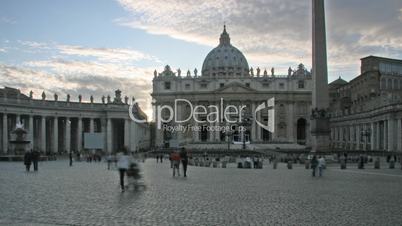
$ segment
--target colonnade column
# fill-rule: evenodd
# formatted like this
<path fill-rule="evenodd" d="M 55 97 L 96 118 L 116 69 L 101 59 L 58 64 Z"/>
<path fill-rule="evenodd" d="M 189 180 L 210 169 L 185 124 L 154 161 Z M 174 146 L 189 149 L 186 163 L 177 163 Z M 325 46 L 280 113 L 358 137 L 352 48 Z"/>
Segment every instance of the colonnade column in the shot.
<path fill-rule="evenodd" d="M 71 123 L 70 118 L 67 117 L 66 119 L 65 142 L 65 148 L 68 154 L 69 153 L 71 152 L 70 147 L 71 149 Z"/>
<path fill-rule="evenodd" d="M 106 120 L 107 120 L 106 126 L 107 142 L 107 149 L 108 153 L 112 153 L 112 125 L 111 118 L 107 118 Z"/>
<path fill-rule="evenodd" d="M 129 119 L 124 119 L 124 145 L 129 151 L 130 149 L 130 136 L 129 132 L 130 133 L 129 129 L 130 121 Z"/>
<path fill-rule="evenodd" d="M 77 139 L 77 151 L 80 152 L 81 152 L 82 146 L 82 119 L 80 116 L 77 120 L 77 135 L 76 133 Z"/>
<path fill-rule="evenodd" d="M 53 124 L 53 151 L 54 153 L 58 153 L 58 118 L 56 117 L 54 117 Z"/>
<path fill-rule="evenodd" d="M 7 114 L 5 113 L 3 113 L 3 129 L 2 136 L 3 144 L 2 142 L 3 146 L 3 153 L 5 153 L 5 155 L 8 151 L 8 125 Z"/>
<path fill-rule="evenodd" d="M 34 130 L 33 115 L 29 115 L 29 138 L 30 142 L 29 149 L 33 149 L 34 147 Z"/>
<path fill-rule="evenodd" d="M 92 133 L 94 133 L 94 119 L 92 118 L 90 118 L 89 132 Z M 89 150 L 93 153 L 95 153 L 95 149 L 93 149 Z"/>
<path fill-rule="evenodd" d="M 16 123 L 21 123 L 21 118 L 19 114 L 16 114 Z"/>
<path fill-rule="evenodd" d="M 46 153 L 46 118 L 45 116 L 41 116 L 41 136 L 40 134 L 41 140 L 41 151 L 45 153 Z"/>

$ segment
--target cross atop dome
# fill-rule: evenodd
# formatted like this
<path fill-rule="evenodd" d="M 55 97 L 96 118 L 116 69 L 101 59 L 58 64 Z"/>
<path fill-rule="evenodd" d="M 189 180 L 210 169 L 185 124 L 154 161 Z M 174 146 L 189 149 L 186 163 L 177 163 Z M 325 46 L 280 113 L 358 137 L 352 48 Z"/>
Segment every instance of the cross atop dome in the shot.
<path fill-rule="evenodd" d="M 224 24 L 224 28 L 222 33 L 220 37 L 220 45 L 230 45 L 230 39 L 229 35 L 226 30 L 226 24 Z"/>

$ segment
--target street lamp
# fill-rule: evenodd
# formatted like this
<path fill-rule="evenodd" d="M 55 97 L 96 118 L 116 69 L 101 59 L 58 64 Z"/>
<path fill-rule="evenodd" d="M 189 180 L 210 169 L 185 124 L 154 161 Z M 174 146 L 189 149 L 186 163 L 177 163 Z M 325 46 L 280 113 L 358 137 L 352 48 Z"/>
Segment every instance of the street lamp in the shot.
<path fill-rule="evenodd" d="M 253 117 L 248 114 L 247 114 L 243 111 L 242 113 L 243 119 L 240 123 L 240 125 L 242 129 L 242 135 L 243 143 L 243 147 L 242 147 L 244 151 L 246 149 L 245 130 L 246 132 L 245 128 L 251 125 Z"/>

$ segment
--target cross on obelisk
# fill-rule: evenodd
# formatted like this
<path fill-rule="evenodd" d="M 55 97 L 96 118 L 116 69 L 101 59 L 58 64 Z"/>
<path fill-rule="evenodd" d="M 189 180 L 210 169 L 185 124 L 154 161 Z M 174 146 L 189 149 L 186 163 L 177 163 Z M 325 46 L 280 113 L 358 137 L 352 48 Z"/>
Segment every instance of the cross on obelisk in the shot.
<path fill-rule="evenodd" d="M 313 68 L 312 75 L 313 73 L 313 86 L 312 101 L 311 124 L 312 146 L 312 151 L 315 152 L 329 151 L 329 137 L 330 133 L 328 109 L 329 103 L 327 65 L 326 38 L 325 19 L 324 0 L 312 0 L 312 36 L 313 40 L 312 44 Z"/>

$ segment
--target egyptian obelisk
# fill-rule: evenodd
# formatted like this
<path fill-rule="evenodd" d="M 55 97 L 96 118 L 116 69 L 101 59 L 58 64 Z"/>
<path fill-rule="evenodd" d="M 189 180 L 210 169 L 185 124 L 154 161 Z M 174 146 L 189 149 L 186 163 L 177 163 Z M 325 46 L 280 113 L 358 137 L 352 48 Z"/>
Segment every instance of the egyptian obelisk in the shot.
<path fill-rule="evenodd" d="M 327 62 L 326 39 L 325 17 L 324 0 L 312 0 L 312 45 L 313 85 L 312 101 L 311 122 L 312 148 L 312 152 L 321 152 L 329 150 L 329 137 L 330 133 L 328 111 L 329 103 Z"/>

